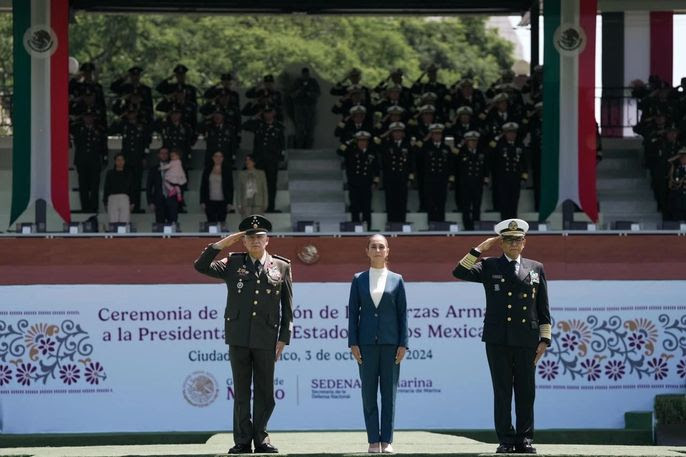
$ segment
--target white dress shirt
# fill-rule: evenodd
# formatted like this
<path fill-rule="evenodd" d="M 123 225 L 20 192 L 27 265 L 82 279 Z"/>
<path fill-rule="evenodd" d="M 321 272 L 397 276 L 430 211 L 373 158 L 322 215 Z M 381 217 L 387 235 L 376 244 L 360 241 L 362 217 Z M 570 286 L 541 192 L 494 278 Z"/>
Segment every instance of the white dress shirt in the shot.
<path fill-rule="evenodd" d="M 388 274 L 388 269 L 384 267 L 385 268 L 376 268 L 370 267 L 369 272 L 369 279 L 370 293 L 375 307 L 378 307 L 384 291 Z"/>

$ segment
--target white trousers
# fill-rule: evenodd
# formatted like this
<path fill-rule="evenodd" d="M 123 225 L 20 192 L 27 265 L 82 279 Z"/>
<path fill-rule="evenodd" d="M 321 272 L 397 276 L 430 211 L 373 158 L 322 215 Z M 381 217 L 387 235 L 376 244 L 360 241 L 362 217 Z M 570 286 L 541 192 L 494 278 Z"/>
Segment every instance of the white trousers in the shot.
<path fill-rule="evenodd" d="M 113 194 L 108 196 L 108 201 L 107 206 L 109 223 L 130 223 L 130 202 L 128 194 Z"/>

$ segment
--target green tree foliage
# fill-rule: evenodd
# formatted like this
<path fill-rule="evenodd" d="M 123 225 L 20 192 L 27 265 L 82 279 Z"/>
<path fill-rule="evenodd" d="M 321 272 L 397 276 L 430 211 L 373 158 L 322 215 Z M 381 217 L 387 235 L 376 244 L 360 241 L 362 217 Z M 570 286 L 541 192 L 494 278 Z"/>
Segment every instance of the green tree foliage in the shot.
<path fill-rule="evenodd" d="M 414 81 L 428 63 L 435 62 L 441 69 L 439 80 L 450 84 L 465 76 L 473 76 L 482 86 L 496 80 L 501 69 L 510 67 L 512 63 L 512 45 L 485 27 L 485 18 L 475 17 L 418 18 L 404 17 L 264 16 L 128 15 L 108 15 L 79 13 L 70 28 L 70 53 L 81 62 L 93 61 L 98 68 L 100 81 L 106 86 L 133 64 L 145 67 L 144 82 L 155 83 L 170 75 L 174 65 L 180 61 L 190 68 L 189 78 L 192 83 L 202 87 L 217 82 L 219 74 L 233 70 L 245 85 L 251 85 L 267 73 L 277 74 L 291 64 L 308 64 L 322 77 L 331 81 L 341 80 L 352 66 L 363 70 L 363 81 L 371 85 L 387 77 L 390 69 L 403 68 L 408 82 Z M 0 83 L 11 75 L 11 14 L 0 15 Z"/>

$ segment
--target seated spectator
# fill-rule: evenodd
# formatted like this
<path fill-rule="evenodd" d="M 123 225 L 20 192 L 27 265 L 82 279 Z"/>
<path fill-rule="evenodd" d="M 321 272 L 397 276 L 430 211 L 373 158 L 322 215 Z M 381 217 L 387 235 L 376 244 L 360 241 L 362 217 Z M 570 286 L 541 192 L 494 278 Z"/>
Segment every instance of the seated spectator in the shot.
<path fill-rule="evenodd" d="M 169 162 L 169 150 L 163 147 L 158 150 L 158 162 L 148 169 L 146 191 L 148 204 L 151 211 L 155 212 L 155 222 L 159 224 L 166 223 L 176 223 L 178 218 L 179 203 L 176 197 L 168 195 L 164 183 L 164 171 L 161 167 L 166 166 Z"/>
<path fill-rule="evenodd" d="M 268 195 L 266 178 L 264 170 L 255 169 L 255 161 L 251 155 L 246 155 L 245 160 L 245 169 L 239 172 L 238 181 L 238 185 L 236 189 L 237 197 L 236 195 L 237 208 L 242 218 L 246 217 L 253 214 L 261 214 L 265 212 L 268 202 Z"/>
<path fill-rule="evenodd" d="M 103 198 L 103 202 L 107 210 L 109 223 L 130 223 L 130 214 L 133 207 L 132 200 L 132 196 L 134 189 L 133 176 L 129 169 L 125 168 L 126 163 L 125 157 L 122 153 L 118 153 L 115 157 L 114 162 L 114 167 L 108 171 L 105 180 Z"/>
<path fill-rule="evenodd" d="M 205 167 L 202 175 L 200 187 L 200 203 L 207 217 L 207 222 L 212 223 L 220 222 L 224 224 L 227 213 L 231 208 L 233 201 L 233 188 L 232 167 L 224 163 L 224 154 L 220 151 L 216 151 L 212 156 L 212 164 Z"/>

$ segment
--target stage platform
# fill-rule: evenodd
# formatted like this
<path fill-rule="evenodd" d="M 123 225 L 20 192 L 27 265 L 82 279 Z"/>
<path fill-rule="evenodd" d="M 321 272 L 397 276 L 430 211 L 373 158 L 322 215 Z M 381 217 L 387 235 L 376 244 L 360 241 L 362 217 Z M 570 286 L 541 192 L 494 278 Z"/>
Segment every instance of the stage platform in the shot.
<path fill-rule="evenodd" d="M 205 444 L 146 445 L 69 447 L 52 447 L 0 449 L 0 456 L 73 457 L 195 456 L 210 456 L 225 455 L 232 443 L 231 434 L 218 434 L 213 436 Z M 362 432 L 329 432 L 325 433 L 307 432 L 276 432 L 271 434 L 272 442 L 281 450 L 283 455 L 313 456 L 358 455 L 366 455 L 366 435 Z M 462 437 L 428 432 L 406 432 L 400 431 L 395 434 L 394 446 L 396 453 L 417 456 L 477 456 L 494 454 L 496 446 Z M 554 456 L 583 456 L 682 457 L 686 456 L 686 447 L 635 446 L 542 444 L 537 446 L 539 455 Z"/>

